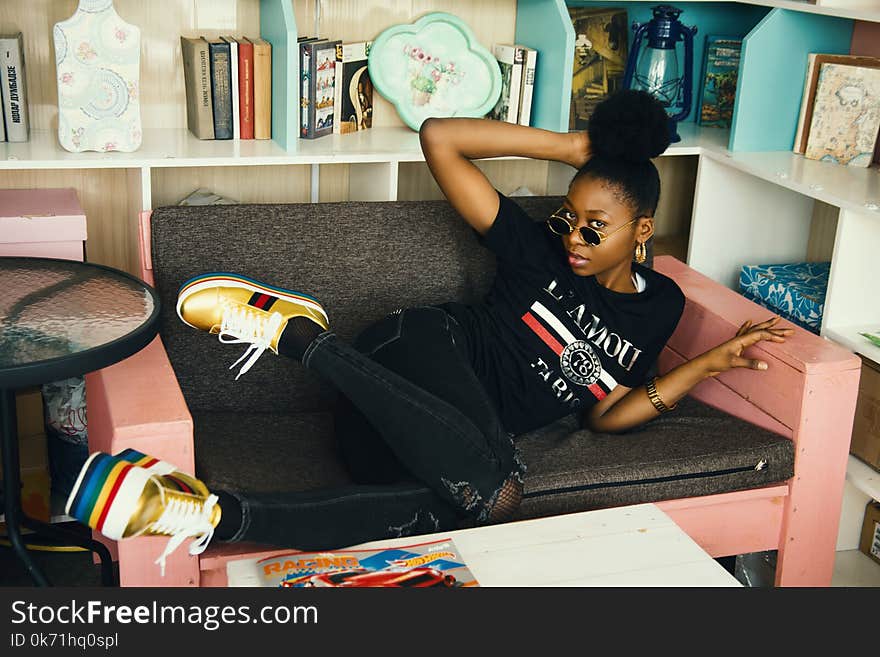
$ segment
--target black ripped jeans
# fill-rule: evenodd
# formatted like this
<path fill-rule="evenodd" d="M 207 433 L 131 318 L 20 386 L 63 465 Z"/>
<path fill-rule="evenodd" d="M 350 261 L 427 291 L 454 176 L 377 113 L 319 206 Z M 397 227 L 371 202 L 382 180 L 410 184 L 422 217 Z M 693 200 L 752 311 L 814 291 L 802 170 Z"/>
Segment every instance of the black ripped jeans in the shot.
<path fill-rule="evenodd" d="M 350 347 L 331 332 L 322 333 L 305 351 L 303 365 L 321 374 L 344 395 L 336 421 L 341 453 L 356 485 L 299 492 L 261 494 L 226 492 L 241 502 L 242 524 L 231 540 L 280 545 L 303 550 L 333 549 L 366 541 L 456 529 L 462 522 L 482 524 L 504 520 L 518 506 L 524 468 L 516 455 L 512 438 L 503 428 L 492 403 L 470 365 L 465 335 L 457 322 L 440 307 L 419 307 L 397 311 L 367 328 Z"/>

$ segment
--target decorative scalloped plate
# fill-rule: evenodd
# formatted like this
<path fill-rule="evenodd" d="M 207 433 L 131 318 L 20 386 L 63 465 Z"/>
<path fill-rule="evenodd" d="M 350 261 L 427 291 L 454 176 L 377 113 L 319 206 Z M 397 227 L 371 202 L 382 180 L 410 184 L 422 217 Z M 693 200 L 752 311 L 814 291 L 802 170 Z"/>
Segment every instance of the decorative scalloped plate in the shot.
<path fill-rule="evenodd" d="M 501 93 L 501 76 L 500 69 L 492 53 L 480 44 L 471 30 L 460 18 L 446 12 L 431 12 L 411 24 L 395 25 L 385 30 L 374 40 L 368 58 L 368 71 L 376 90 L 394 105 L 403 121 L 414 130 L 418 130 L 424 120 L 430 117 L 483 117 L 494 107 Z"/>

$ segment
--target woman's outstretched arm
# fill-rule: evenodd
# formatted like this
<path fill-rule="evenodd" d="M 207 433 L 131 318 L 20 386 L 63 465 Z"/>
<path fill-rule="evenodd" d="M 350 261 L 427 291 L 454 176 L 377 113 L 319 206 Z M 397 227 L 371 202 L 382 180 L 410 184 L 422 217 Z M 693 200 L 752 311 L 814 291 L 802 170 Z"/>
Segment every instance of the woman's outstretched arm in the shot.
<path fill-rule="evenodd" d="M 499 201 L 495 189 L 479 168 L 472 163 L 472 159 L 512 156 L 559 161 L 578 168 L 589 159 L 589 141 L 586 132 L 560 133 L 493 120 L 466 118 L 429 118 L 422 125 L 419 133 L 421 147 L 430 171 L 446 197 L 459 214 L 480 234 L 486 234 L 498 213 Z"/>
<path fill-rule="evenodd" d="M 703 380 L 734 368 L 746 368 L 756 370 L 767 370 L 767 362 L 745 358 L 741 355 L 745 349 L 761 341 L 782 342 L 793 333 L 793 329 L 774 327 L 780 317 L 776 316 L 768 321 L 753 325 L 750 320 L 741 326 L 735 337 L 669 371 L 663 376 L 656 379 L 656 391 L 667 406 L 673 406 L 695 386 Z M 617 433 L 638 426 L 659 415 L 649 398 L 645 386 L 629 389 L 620 385 L 612 393 L 585 413 L 584 424 L 595 432 Z"/>

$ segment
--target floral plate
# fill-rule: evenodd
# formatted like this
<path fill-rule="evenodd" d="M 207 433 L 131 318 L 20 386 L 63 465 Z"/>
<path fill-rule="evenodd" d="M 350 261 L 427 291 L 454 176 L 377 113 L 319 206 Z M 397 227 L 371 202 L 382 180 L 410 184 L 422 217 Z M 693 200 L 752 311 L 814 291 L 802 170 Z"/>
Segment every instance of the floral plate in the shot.
<path fill-rule="evenodd" d="M 385 30 L 374 40 L 368 58 L 368 68 L 371 80 L 380 94 L 394 104 L 402 120 L 413 130 L 418 130 L 425 119 L 431 117 L 482 117 L 495 106 L 501 91 L 501 73 L 495 57 L 478 42 L 470 28 L 459 17 L 443 12 L 431 12 L 411 24 L 395 25 Z"/>

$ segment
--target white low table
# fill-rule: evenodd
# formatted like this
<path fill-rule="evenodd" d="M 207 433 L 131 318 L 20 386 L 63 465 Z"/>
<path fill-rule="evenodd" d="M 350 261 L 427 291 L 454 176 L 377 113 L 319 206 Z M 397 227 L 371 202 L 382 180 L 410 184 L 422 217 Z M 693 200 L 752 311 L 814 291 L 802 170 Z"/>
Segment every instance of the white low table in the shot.
<path fill-rule="evenodd" d="M 741 586 L 739 582 L 705 552 L 663 512 L 653 504 L 642 504 L 418 536 L 418 543 L 451 537 L 480 586 Z M 229 586 L 252 586 L 242 576 L 256 559 L 229 561 L 227 570 Z M 357 547 L 376 548 L 412 544 L 414 537 L 369 542 Z"/>

